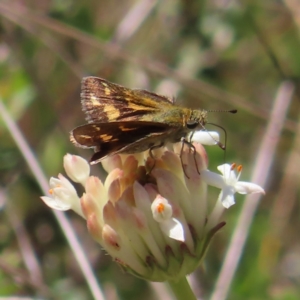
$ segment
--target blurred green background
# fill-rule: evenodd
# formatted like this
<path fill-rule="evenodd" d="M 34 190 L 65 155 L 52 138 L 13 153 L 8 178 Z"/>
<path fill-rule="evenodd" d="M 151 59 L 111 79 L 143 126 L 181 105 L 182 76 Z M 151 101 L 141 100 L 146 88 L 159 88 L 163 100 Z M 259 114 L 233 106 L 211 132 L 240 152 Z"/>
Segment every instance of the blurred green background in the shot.
<path fill-rule="evenodd" d="M 80 103 L 80 79 L 86 75 L 95 75 L 131 88 L 143 88 L 176 98 L 177 103 L 190 107 L 211 110 L 238 109 L 238 114 L 211 112 L 208 120 L 225 128 L 228 134 L 226 161 L 244 165 L 242 179 L 249 181 L 278 91 L 288 79 L 294 89 L 284 123 L 276 149 L 270 143 L 270 152 L 275 152 L 265 188 L 267 193 L 260 203 L 242 256 L 227 299 L 300 299 L 300 237 L 299 190 L 300 148 L 298 123 L 300 102 L 299 78 L 300 72 L 300 4 L 297 0 L 267 1 L 254 0 L 250 1 L 143 0 L 41 1 L 10 1 L 0 0 L 0 97 L 21 130 L 41 165 L 47 177 L 54 176 L 63 171 L 62 160 L 66 152 L 83 155 L 88 159 L 92 151 L 81 151 L 70 144 L 68 131 L 85 122 Z M 68 245 L 51 211 L 38 197 L 43 194 L 2 119 L 0 119 L 0 177 L 1 181 L 0 242 L 0 296 L 16 295 L 51 299 L 91 299 L 91 294 Z M 73 213 L 67 213 L 94 269 L 108 299 L 156 299 L 154 289 L 145 282 L 123 272 L 88 235 L 84 221 Z M 193 274 L 193 283 L 202 299 L 210 298 L 245 197 L 237 196 L 237 204 L 227 211 L 223 218 L 228 224 L 213 240 L 203 267 Z M 23 243 L 35 253 L 43 279 L 36 285 L 28 278 L 31 271 L 24 262 Z M 208 149 L 211 171 L 224 162 L 223 152 L 216 147 Z"/>

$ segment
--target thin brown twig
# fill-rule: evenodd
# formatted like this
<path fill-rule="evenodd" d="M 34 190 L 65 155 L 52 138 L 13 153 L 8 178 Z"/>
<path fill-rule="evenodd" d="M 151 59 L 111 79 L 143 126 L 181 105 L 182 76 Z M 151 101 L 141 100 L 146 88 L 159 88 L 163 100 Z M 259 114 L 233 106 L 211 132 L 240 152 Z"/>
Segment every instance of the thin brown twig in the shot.
<path fill-rule="evenodd" d="M 45 34 L 41 35 L 39 29 L 35 26 L 30 26 L 32 25 L 30 21 L 19 18 L 15 15 L 8 12 L 5 17 L 12 22 L 20 26 L 34 36 L 38 38 L 41 42 L 61 59 L 71 70 L 78 78 L 81 78 L 81 76 L 83 72 L 82 68 L 78 65 L 76 61 L 74 61 L 62 47 L 57 42 L 54 38 L 50 36 L 46 36 Z"/>
<path fill-rule="evenodd" d="M 287 80 L 289 79 L 282 68 L 281 64 L 279 60 L 274 52 L 274 50 L 270 47 L 269 42 L 266 36 L 258 25 L 254 18 L 249 11 L 250 10 L 247 10 L 245 15 L 255 34 L 259 42 L 263 48 L 267 55 L 271 61 L 274 67 L 277 71 L 281 78 L 281 80 Z"/>
<path fill-rule="evenodd" d="M 42 277 L 42 272 L 33 247 L 31 243 L 27 232 L 20 219 L 17 215 L 17 212 L 11 208 L 11 203 L 7 200 L 6 191 L 0 188 L 0 202 L 4 204 L 5 202 L 5 212 L 10 223 L 16 235 L 19 246 L 20 251 L 24 262 L 27 268 L 29 275 L 23 270 L 17 269 L 9 265 L 2 259 L 0 259 L 0 268 L 5 272 L 19 284 L 24 285 L 30 286 L 36 290 L 42 295 L 46 297 L 51 297 L 51 292 L 45 284 Z"/>
<path fill-rule="evenodd" d="M 37 286 L 41 285 L 42 286 L 44 285 L 43 281 L 42 272 L 33 247 L 32 246 L 28 233 L 26 229 L 21 221 L 17 211 L 12 209 L 10 201 L 6 201 L 6 207 L 5 211 L 7 214 L 8 219 L 16 235 L 19 246 L 20 251 L 24 262 L 30 275 L 30 279 L 35 282 Z M 0 190 L 0 197 L 6 198 L 5 192 L 2 190 Z"/>
<path fill-rule="evenodd" d="M 1 271 L 5 273 L 11 278 L 19 285 L 26 286 L 38 291 L 40 294 L 49 299 L 53 296 L 51 292 L 47 286 L 43 285 L 42 286 L 40 282 L 38 282 L 33 279 L 23 270 L 13 267 L 0 257 L 0 267 Z"/>

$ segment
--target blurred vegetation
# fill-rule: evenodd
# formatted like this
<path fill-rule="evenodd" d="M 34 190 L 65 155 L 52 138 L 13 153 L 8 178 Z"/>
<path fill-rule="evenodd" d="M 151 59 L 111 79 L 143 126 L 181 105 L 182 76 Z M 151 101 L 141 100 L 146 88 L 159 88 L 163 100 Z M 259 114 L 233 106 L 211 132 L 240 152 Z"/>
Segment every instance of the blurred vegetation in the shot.
<path fill-rule="evenodd" d="M 79 153 L 88 158 L 92 151 L 79 151 L 70 144 L 68 134 L 71 129 L 85 122 L 80 105 L 80 79 L 86 75 L 95 75 L 132 88 L 144 88 L 176 98 L 177 102 L 186 106 L 214 110 L 238 109 L 238 115 L 210 112 L 209 120 L 224 127 L 228 133 L 226 161 L 242 163 L 244 167 L 243 180 L 249 179 L 278 89 L 285 80 L 289 80 L 296 86 L 265 190 L 267 193 L 260 204 L 227 299 L 300 299 L 299 173 L 288 168 L 287 162 L 293 154 L 297 158 L 294 164 L 300 166 L 299 145 L 296 141 L 299 114 L 300 42 L 300 17 L 299 2 L 290 0 L 275 1 L 179 0 L 165 0 L 59 1 L 1 0 L 0 8 L 0 97 L 21 129 L 47 176 L 54 176 L 63 171 L 62 158 L 65 153 Z M 0 256 L 0 296 L 13 295 L 62 299 L 91 299 L 90 292 L 67 243 L 51 211 L 39 198 L 42 193 L 4 123 L 0 119 L 0 177 L 1 181 Z M 73 213 L 67 213 L 102 285 L 111 300 L 117 295 L 122 299 L 155 299 L 154 292 L 146 282 L 123 273 L 87 234 L 84 222 Z M 242 205 L 243 197 L 238 197 L 239 202 L 223 216 L 228 225 L 215 238 L 208 252 L 204 267 L 194 274 L 201 294 L 205 300 L 211 294 Z M 23 260 L 20 234 L 35 251 L 43 278 L 39 286 L 28 280 L 28 271 Z M 211 170 L 224 161 L 223 154 L 219 149 L 208 148 Z"/>

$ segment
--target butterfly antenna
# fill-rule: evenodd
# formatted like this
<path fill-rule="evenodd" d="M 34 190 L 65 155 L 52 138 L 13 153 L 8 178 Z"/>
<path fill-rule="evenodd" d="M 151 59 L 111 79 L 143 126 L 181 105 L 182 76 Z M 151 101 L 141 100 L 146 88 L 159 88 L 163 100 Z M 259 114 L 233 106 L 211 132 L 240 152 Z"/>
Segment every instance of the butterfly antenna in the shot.
<path fill-rule="evenodd" d="M 221 129 L 224 133 L 225 138 L 225 142 L 224 144 L 220 143 L 222 142 L 216 141 L 216 143 L 222 150 L 226 150 L 226 149 L 227 141 L 227 133 L 225 129 L 221 126 L 217 124 L 213 123 L 206 123 L 214 126 L 215 126 Z M 233 109 L 231 110 L 210 110 L 207 112 L 225 112 L 234 114 L 237 113 L 237 109 Z M 224 153 L 224 159 L 226 158 L 225 155 L 225 154 L 226 151 Z"/>
<path fill-rule="evenodd" d="M 233 109 L 231 110 L 208 110 L 208 112 L 225 112 L 234 114 L 237 113 L 237 109 Z"/>
<path fill-rule="evenodd" d="M 213 123 L 207 123 L 207 125 L 212 125 L 221 129 L 224 133 L 225 138 L 225 142 L 224 144 L 218 141 L 216 141 L 216 144 L 223 150 L 227 149 L 226 148 L 227 140 L 227 131 L 221 126 L 217 124 Z"/>

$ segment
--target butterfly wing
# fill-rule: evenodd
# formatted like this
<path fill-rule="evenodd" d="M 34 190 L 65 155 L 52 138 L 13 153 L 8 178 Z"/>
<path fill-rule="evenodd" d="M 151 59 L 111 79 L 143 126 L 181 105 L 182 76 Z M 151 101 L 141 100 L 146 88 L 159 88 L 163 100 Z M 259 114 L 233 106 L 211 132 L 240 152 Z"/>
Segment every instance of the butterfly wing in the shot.
<path fill-rule="evenodd" d="M 157 145 L 161 146 L 167 138 L 176 128 L 162 123 L 139 121 L 128 122 L 124 121 L 123 122 L 95 123 L 85 124 L 74 129 L 70 134 L 70 139 L 72 143 L 79 147 L 88 148 L 94 148 L 96 153 L 92 157 L 91 162 L 94 164 L 106 157 L 113 154 L 122 153 L 132 153 L 141 152 L 151 148 L 152 147 Z"/>
<path fill-rule="evenodd" d="M 147 120 L 145 117 L 160 111 L 163 105 L 166 106 L 173 106 L 172 102 L 169 98 L 155 94 L 145 90 L 132 90 L 97 77 L 86 77 L 82 79 L 81 92 L 81 102 L 83 110 L 86 115 L 86 119 L 89 123 L 100 122 L 128 121 L 141 120 Z"/>

